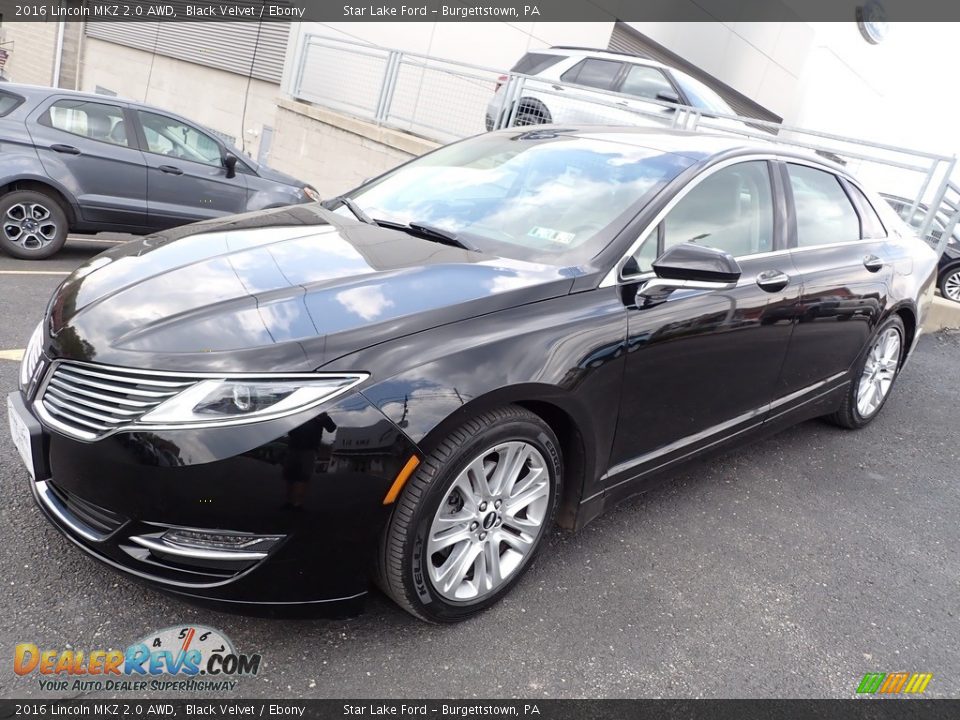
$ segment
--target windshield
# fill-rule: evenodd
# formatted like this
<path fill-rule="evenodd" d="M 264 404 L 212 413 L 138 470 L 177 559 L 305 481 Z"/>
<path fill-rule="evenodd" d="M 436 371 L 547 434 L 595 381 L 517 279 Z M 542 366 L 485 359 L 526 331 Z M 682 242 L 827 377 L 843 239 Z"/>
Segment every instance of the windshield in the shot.
<path fill-rule="evenodd" d="M 412 162 L 351 193 L 351 197 L 369 218 L 407 225 L 412 222 L 426 224 L 461 235 L 480 250 L 502 256 L 555 264 L 579 264 L 595 256 L 605 246 L 601 231 L 626 222 L 625 214 L 691 164 L 693 159 L 611 139 L 564 135 L 543 131 L 482 135 L 441 149 Z M 352 217 L 350 210 L 340 205 L 335 212 Z"/>
<path fill-rule="evenodd" d="M 701 82 L 690 76 L 678 71 L 673 72 L 675 79 L 693 106 L 722 114 L 736 115 L 735 111 L 727 104 L 719 94 Z"/>

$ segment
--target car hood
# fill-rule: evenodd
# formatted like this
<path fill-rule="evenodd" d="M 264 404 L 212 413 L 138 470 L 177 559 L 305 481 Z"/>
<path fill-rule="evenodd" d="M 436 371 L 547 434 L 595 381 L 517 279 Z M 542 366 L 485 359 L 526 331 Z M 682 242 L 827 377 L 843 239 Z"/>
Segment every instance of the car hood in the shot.
<path fill-rule="evenodd" d="M 575 270 L 494 257 L 419 239 L 403 232 L 342 220 L 315 204 L 294 206 L 190 225 L 127 243 L 95 257 L 71 274 L 55 293 L 47 310 L 50 356 L 161 370 L 228 371 L 312 370 L 340 356 L 387 340 L 491 312 L 568 293 Z"/>
<path fill-rule="evenodd" d="M 302 188 L 309 184 L 292 176 L 261 164 L 256 166 L 256 172 L 260 177 L 269 181 L 292 186 L 298 188 Z"/>

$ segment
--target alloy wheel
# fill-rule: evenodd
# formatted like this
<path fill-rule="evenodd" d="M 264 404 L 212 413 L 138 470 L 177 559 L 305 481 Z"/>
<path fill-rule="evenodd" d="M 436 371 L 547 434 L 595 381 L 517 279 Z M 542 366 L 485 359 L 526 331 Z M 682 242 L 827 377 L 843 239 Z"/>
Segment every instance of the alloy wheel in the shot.
<path fill-rule="evenodd" d="M 955 270 L 944 279 L 943 284 L 943 291 L 948 298 L 956 302 L 960 302 L 960 270 Z"/>
<path fill-rule="evenodd" d="M 857 396 L 857 409 L 861 417 L 865 419 L 875 414 L 883 403 L 895 378 L 899 364 L 901 351 L 901 334 L 897 328 L 891 326 L 876 339 L 868 354 L 859 382 Z"/>
<path fill-rule="evenodd" d="M 458 474 L 434 517 L 429 531 L 427 545 L 429 577 L 435 590 L 446 599 L 456 601 L 474 601 L 493 593 L 509 580 L 536 546 L 550 506 L 551 481 L 547 463 L 538 449 L 527 442 L 511 441 L 498 444 L 479 455 Z"/>
<path fill-rule="evenodd" d="M 7 210 L 3 218 L 3 233 L 8 241 L 25 249 L 34 250 L 47 246 L 56 239 L 58 232 L 57 224 L 50 210 L 42 204 L 29 202 L 22 202 L 11 205 Z"/>

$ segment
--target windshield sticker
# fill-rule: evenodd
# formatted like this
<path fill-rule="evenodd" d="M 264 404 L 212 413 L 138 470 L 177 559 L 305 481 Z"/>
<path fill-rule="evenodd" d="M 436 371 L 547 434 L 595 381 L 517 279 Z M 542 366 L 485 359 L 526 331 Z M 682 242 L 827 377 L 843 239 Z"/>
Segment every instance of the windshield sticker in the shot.
<path fill-rule="evenodd" d="M 575 233 L 566 232 L 539 226 L 535 226 L 528 231 L 527 235 L 534 238 L 565 245 L 569 245 L 575 238 Z"/>

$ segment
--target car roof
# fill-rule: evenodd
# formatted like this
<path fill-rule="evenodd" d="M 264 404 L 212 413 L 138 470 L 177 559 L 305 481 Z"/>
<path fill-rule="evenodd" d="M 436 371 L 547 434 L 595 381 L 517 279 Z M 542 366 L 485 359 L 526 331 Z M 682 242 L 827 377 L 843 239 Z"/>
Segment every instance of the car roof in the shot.
<path fill-rule="evenodd" d="M 169 116 L 182 119 L 193 124 L 197 123 L 167 109 L 130 99 L 125 97 L 86 92 L 68 89 L 26 84 L 4 83 L 0 86 L 0 90 L 4 90 L 23 97 L 31 103 L 36 103 L 54 95 L 59 96 L 74 97 L 101 103 L 106 102 L 122 103 L 133 107 L 157 111 Z"/>
<path fill-rule="evenodd" d="M 631 53 L 605 49 L 570 46 L 553 46 L 548 48 L 532 49 L 529 53 L 556 55 L 566 57 L 586 57 L 611 60 L 651 66 L 675 71 L 675 68 L 648 57 Z"/>
<path fill-rule="evenodd" d="M 660 152 L 685 156 L 698 161 L 705 160 L 720 155 L 746 155 L 750 154 L 777 155 L 811 162 L 848 177 L 849 172 L 842 166 L 817 154 L 762 140 L 719 133 L 709 133 L 686 130 L 637 126 L 573 125 L 553 125 L 527 126 L 521 131 L 532 135 L 550 133 L 603 140 L 648 148 Z M 518 134 L 518 127 L 497 132 L 508 134 Z"/>

